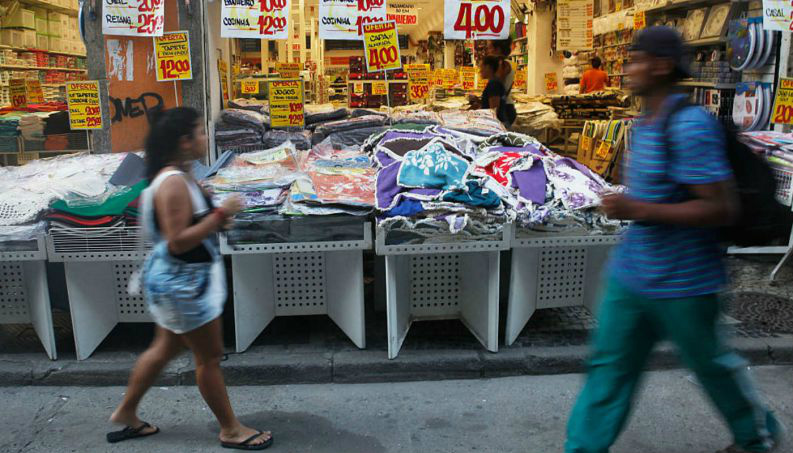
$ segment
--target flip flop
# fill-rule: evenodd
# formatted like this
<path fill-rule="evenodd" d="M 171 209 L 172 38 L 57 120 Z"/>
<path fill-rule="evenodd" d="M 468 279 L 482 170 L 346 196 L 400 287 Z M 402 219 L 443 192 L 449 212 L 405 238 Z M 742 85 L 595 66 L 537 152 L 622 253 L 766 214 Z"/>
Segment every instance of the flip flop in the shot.
<path fill-rule="evenodd" d="M 260 431 L 255 434 L 251 436 L 247 439 L 243 441 L 238 443 L 228 442 L 221 442 L 221 446 L 224 448 L 233 449 L 254 451 L 268 449 L 273 443 L 273 438 L 271 434 L 269 439 L 261 444 L 255 445 L 249 444 L 263 434 L 265 432 Z"/>
<path fill-rule="evenodd" d="M 126 440 L 150 436 L 159 433 L 159 429 L 157 426 L 154 431 L 145 433 L 141 432 L 145 429 L 153 427 L 145 421 L 141 426 L 134 428 L 130 426 L 126 426 L 123 430 L 107 433 L 106 437 L 108 443 L 117 443 Z"/>

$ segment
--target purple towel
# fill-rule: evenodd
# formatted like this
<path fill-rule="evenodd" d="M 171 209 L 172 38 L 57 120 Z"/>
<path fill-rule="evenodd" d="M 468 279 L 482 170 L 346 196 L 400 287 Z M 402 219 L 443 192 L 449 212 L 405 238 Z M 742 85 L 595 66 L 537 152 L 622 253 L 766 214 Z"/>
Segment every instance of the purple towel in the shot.
<path fill-rule="evenodd" d="M 536 160 L 530 169 L 512 172 L 512 186 L 518 189 L 522 198 L 529 200 L 536 204 L 544 204 L 545 200 L 547 179 L 542 161 Z"/>

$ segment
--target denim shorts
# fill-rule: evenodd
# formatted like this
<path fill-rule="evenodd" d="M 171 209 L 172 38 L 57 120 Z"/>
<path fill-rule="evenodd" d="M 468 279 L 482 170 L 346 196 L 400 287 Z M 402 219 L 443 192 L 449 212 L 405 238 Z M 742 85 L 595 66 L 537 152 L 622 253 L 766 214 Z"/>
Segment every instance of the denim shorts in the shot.
<path fill-rule="evenodd" d="M 175 258 L 167 251 L 167 242 L 161 241 L 154 249 L 147 259 L 143 269 L 142 281 L 147 308 L 158 325 L 177 334 L 182 334 L 196 329 L 219 317 L 222 313 L 227 294 L 225 274 L 222 258 L 214 253 L 214 261 L 205 263 L 188 263 Z"/>

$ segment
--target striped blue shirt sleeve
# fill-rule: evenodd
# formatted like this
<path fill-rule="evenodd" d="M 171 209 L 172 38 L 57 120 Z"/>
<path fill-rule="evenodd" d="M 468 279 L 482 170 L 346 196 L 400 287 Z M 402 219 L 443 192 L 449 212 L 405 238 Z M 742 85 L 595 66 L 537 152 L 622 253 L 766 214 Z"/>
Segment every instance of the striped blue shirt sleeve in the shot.
<path fill-rule="evenodd" d="M 684 185 L 697 185 L 714 183 L 730 179 L 732 174 L 726 155 L 726 144 L 723 129 L 716 119 L 700 107 L 689 107 L 677 113 L 670 124 L 669 128 L 671 151 L 668 176 L 676 183 Z"/>

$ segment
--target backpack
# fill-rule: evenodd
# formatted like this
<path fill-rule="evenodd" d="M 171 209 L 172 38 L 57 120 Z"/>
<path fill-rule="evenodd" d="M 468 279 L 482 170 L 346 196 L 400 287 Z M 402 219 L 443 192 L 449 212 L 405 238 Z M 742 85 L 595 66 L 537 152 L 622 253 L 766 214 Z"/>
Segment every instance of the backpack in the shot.
<path fill-rule="evenodd" d="M 725 125 L 724 130 L 727 159 L 733 173 L 740 206 L 739 216 L 733 225 L 720 229 L 725 242 L 745 247 L 752 246 L 767 245 L 775 240 L 789 237 L 793 220 L 793 214 L 790 209 L 777 201 L 776 196 L 777 185 L 772 169 L 764 159 L 756 154 L 745 144 L 739 140 L 734 126 Z M 666 149 L 670 150 L 669 135 L 669 126 L 674 115 L 686 108 L 693 106 L 687 99 L 683 99 L 672 106 L 665 120 L 663 131 Z"/>

